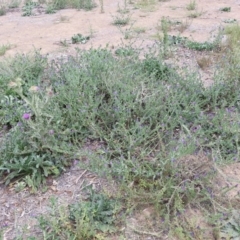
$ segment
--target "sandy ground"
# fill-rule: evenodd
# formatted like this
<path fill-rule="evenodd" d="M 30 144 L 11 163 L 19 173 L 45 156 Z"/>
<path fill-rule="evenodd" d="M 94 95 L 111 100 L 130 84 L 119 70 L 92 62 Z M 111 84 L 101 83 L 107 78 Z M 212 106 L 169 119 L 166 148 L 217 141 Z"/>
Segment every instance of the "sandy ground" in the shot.
<path fill-rule="evenodd" d="M 123 1 L 104 0 L 104 13 L 101 13 L 99 6 L 88 12 L 82 10 L 68 9 L 59 11 L 55 14 L 47 14 L 36 12 L 37 16 L 23 17 L 20 9 L 13 12 L 9 12 L 4 16 L 0 16 L 0 45 L 5 44 L 11 44 L 15 47 L 7 52 L 6 56 L 11 55 L 17 52 L 27 52 L 33 49 L 42 49 L 42 53 L 70 52 L 76 45 L 71 46 L 67 49 L 59 46 L 58 43 L 62 40 L 70 40 L 73 35 L 79 33 L 86 35 L 93 33 L 93 37 L 85 46 L 77 45 L 84 48 L 92 46 L 94 47 L 103 46 L 107 44 L 114 45 L 121 43 L 121 39 L 123 39 L 123 35 L 117 27 L 112 24 L 114 16 L 117 16 L 117 10 L 124 7 Z M 152 39 L 152 36 L 157 33 L 157 26 L 162 17 L 168 17 L 174 21 L 188 22 L 190 25 L 181 35 L 200 42 L 208 40 L 217 33 L 219 28 L 225 25 L 224 21 L 230 19 L 240 20 L 240 0 L 197 0 L 197 10 L 191 12 L 197 12 L 202 15 L 194 19 L 187 18 L 191 11 L 186 10 L 186 6 L 190 0 L 168 0 L 170 1 L 157 3 L 154 9 L 150 12 L 143 9 L 137 9 L 135 4 L 129 4 L 128 6 L 130 17 L 132 23 L 132 27 L 140 27 L 146 29 L 145 33 L 141 34 L 138 38 L 147 40 Z M 231 7 L 231 12 L 223 12 L 218 9 L 225 7 Z M 130 28 L 129 25 L 122 29 Z"/>
<path fill-rule="evenodd" d="M 127 9 L 129 10 L 130 22 L 127 26 L 119 28 L 112 24 L 115 16 L 119 16 L 118 10 L 124 8 L 124 0 L 117 1 L 109 0 L 104 0 L 104 13 L 101 13 L 99 5 L 90 11 L 79 11 L 75 9 L 67 9 L 59 11 L 54 14 L 44 14 L 44 9 L 34 10 L 35 16 L 23 17 L 21 7 L 0 17 L 0 46 L 9 44 L 13 47 L 5 53 L 4 57 L 12 56 L 17 53 L 26 53 L 35 49 L 41 49 L 41 54 L 49 54 L 49 59 L 76 53 L 75 52 L 76 47 L 84 49 L 109 46 L 113 48 L 123 44 L 133 43 L 144 47 L 153 45 L 156 40 L 159 33 L 159 27 L 162 17 L 168 18 L 171 22 L 181 22 L 186 25 L 186 29 L 180 31 L 179 26 L 170 28 L 169 35 L 179 35 L 199 42 L 210 41 L 216 37 L 220 29 L 223 29 L 226 24 L 225 21 L 234 19 L 240 22 L 240 0 L 215 0 L 211 1 L 207 0 L 196 0 L 196 10 L 188 11 L 186 7 L 190 0 L 171 0 L 162 2 L 158 2 L 152 7 L 139 9 L 136 3 L 141 0 L 134 0 L 135 4 L 128 4 Z M 205 86 L 211 85 L 213 81 L 213 68 L 209 67 L 205 69 L 201 69 L 198 64 L 198 60 L 203 56 L 207 56 L 212 53 L 201 53 L 186 49 L 176 49 L 170 62 L 181 63 L 180 67 L 189 66 L 193 71 L 197 71 Z M 71 44 L 71 37 L 79 33 L 85 36 L 90 35 L 92 36 L 86 44 Z M 124 39 L 125 32 L 131 32 L 134 37 L 129 39 Z M 223 12 L 219 10 L 224 7 L 231 7 L 231 12 Z M 188 16 L 193 13 L 201 14 L 196 18 L 189 18 Z M 143 28 L 145 32 L 136 35 L 136 29 Z M 69 43 L 67 47 L 60 43 L 64 42 Z"/>

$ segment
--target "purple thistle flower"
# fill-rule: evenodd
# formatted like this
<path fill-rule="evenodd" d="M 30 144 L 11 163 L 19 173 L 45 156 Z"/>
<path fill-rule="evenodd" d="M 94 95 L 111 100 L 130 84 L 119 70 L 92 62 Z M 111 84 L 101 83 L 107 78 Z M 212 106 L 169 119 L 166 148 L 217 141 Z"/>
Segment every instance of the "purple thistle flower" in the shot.
<path fill-rule="evenodd" d="M 22 117 L 23 119 L 28 120 L 31 118 L 31 114 L 27 113 L 24 113 Z"/>

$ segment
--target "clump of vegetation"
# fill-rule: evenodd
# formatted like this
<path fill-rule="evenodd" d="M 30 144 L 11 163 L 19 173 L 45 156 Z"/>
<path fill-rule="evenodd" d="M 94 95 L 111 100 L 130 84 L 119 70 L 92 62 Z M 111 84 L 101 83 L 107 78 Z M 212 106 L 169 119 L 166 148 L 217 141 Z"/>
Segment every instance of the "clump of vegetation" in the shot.
<path fill-rule="evenodd" d="M 187 4 L 186 9 L 190 11 L 191 11 L 196 9 L 197 5 L 195 0 L 192 0 Z"/>
<path fill-rule="evenodd" d="M 223 7 L 225 8 L 220 8 L 220 11 L 225 12 L 230 12 L 231 11 L 231 7 Z"/>
<path fill-rule="evenodd" d="M 87 11 L 88 11 L 96 7 L 96 4 L 94 0 L 82 0 L 78 1 L 74 0 L 66 1 L 68 0 L 53 0 L 49 2 L 47 2 L 45 9 L 45 13 L 48 14 L 52 14 L 56 13 L 57 10 L 64 9 L 69 7 L 72 8 L 83 9 Z M 40 2 L 36 2 L 29 0 L 31 1 L 26 1 L 25 5 L 23 7 L 23 16 L 31 16 L 32 14 L 33 9 L 38 7 L 40 6 Z"/>
<path fill-rule="evenodd" d="M 34 2 L 30 0 L 29 2 L 28 0 L 22 8 L 23 13 L 22 16 L 31 16 L 32 14 L 33 9 L 34 9 L 40 5 L 36 2 Z"/>
<path fill-rule="evenodd" d="M 222 21 L 226 23 L 232 23 L 230 24 L 234 23 L 237 23 L 237 20 L 235 19 L 226 19 Z"/>
<path fill-rule="evenodd" d="M 65 39 L 64 40 L 60 40 L 59 44 L 64 47 L 68 47 L 69 45 L 69 41 Z"/>
<path fill-rule="evenodd" d="M 230 25 L 225 27 L 225 32 L 228 36 L 228 39 L 229 47 L 233 48 L 237 45 L 239 40 L 240 40 L 240 27 L 238 23 L 234 24 L 232 24 Z"/>
<path fill-rule="evenodd" d="M 38 219 L 39 225 L 44 235 L 52 239 L 56 239 L 56 237 L 61 237 L 61 239 L 95 239 L 97 236 L 97 239 L 102 239 L 107 233 L 112 232 L 117 228 L 115 227 L 116 221 L 116 214 L 120 211 L 119 204 L 113 199 L 109 198 L 103 194 L 95 192 L 92 188 L 88 188 L 88 198 L 85 200 L 75 204 L 71 204 L 66 208 L 59 206 L 56 199 L 51 199 L 51 212 L 50 216 L 45 215 L 41 215 Z"/>
<path fill-rule="evenodd" d="M 189 11 L 191 11 L 188 15 L 189 18 L 196 18 L 202 15 L 202 12 L 198 11 L 197 9 L 197 5 L 195 0 L 192 0 L 187 4 L 186 9 Z"/>
<path fill-rule="evenodd" d="M 216 191 L 212 183 L 218 169 L 217 164 L 231 161 L 240 157 L 238 149 L 239 141 L 239 55 L 238 45 L 239 37 L 239 25 L 233 25 L 226 29 L 229 39 L 229 50 L 225 56 L 223 67 L 216 70 L 216 82 L 209 88 L 205 88 L 197 75 L 192 73 L 182 74 L 164 63 L 166 51 L 161 45 L 157 45 L 142 52 L 131 47 L 119 47 L 114 53 L 106 48 L 83 50 L 78 49 L 76 55 L 50 62 L 38 52 L 26 55 L 16 55 L 14 59 L 0 61 L 0 126 L 2 130 L 0 152 L 0 178 L 6 185 L 13 181 L 20 182 L 17 189 L 27 186 L 35 190 L 41 186 L 49 175 L 58 175 L 72 164 L 73 159 L 79 159 L 81 167 L 102 176 L 115 180 L 118 187 L 119 195 L 118 204 L 123 203 L 129 209 L 120 209 L 125 213 L 150 206 L 154 207 L 158 219 L 162 219 L 158 227 L 185 239 L 190 239 L 191 232 L 186 231 L 190 225 L 183 216 L 184 210 L 188 207 L 203 209 L 214 217 L 229 208 L 223 191 Z M 90 190 L 89 198 L 85 201 L 71 205 L 67 208 L 55 208 L 50 218 L 40 217 L 40 226 L 44 235 L 52 239 L 95 239 L 103 236 L 99 232 L 111 232 L 113 226 L 120 218 L 116 211 L 115 200 Z M 175 37 L 170 38 L 163 18 L 162 25 L 165 45 L 176 43 L 199 51 L 215 49 L 217 43 L 196 43 L 183 38 Z M 104 142 L 98 151 L 90 153 L 87 161 L 81 157 L 87 153 L 82 148 L 87 140 Z M 78 34 L 73 39 L 77 42 L 81 41 L 82 35 Z M 216 219 L 215 224 L 219 226 L 222 220 Z M 236 227 L 236 223 L 230 225 Z"/>
<path fill-rule="evenodd" d="M 219 35 L 214 41 L 210 42 L 209 41 L 201 42 L 192 41 L 186 38 L 187 37 L 173 36 L 167 35 L 167 37 L 168 41 L 172 44 L 182 44 L 183 46 L 193 50 L 202 51 L 211 51 L 216 49 L 220 46 L 220 42 L 221 36 Z"/>
<path fill-rule="evenodd" d="M 164 28 L 168 31 L 175 30 L 180 31 L 178 32 L 183 33 L 191 24 L 191 20 L 190 22 L 187 18 L 185 21 L 173 21 L 168 18 L 164 17 L 161 20 L 160 24 L 157 25 L 157 30 L 159 30 L 163 31 Z M 164 27 L 163 26 L 164 24 Z"/>
<path fill-rule="evenodd" d="M 136 51 L 130 47 L 121 47 L 115 50 L 115 54 L 118 56 L 122 56 L 127 57 L 125 56 L 130 56 L 134 55 Z"/>
<path fill-rule="evenodd" d="M 116 219 L 116 214 L 119 209 L 117 209 L 117 204 L 116 200 L 112 199 L 111 199 L 103 194 L 99 193 L 96 193 L 91 187 L 89 190 L 89 195 L 87 201 L 77 203 L 69 206 L 69 213 L 70 211 L 69 217 L 72 222 L 73 220 L 73 223 L 82 222 L 89 224 L 89 228 L 96 230 L 101 230 L 102 232 L 106 232 L 111 231 L 114 229 L 114 225 L 113 225 Z"/>
<path fill-rule="evenodd" d="M 64 0 L 53 0 L 53 4 L 57 10 L 62 9 L 69 7 L 73 7 L 79 9 L 79 10 L 82 9 L 87 11 L 91 10 L 96 7 L 96 5 L 95 0 L 78 0 L 80 1 L 72 0 L 68 1 Z"/>
<path fill-rule="evenodd" d="M 76 4 L 76 7 L 79 9 L 83 9 L 88 11 L 91 10 L 96 7 L 96 4 L 94 0 L 81 0 L 76 2 L 74 2 L 76 3 L 72 5 L 74 6 Z M 103 1 L 101 4 L 101 8 L 103 11 Z"/>
<path fill-rule="evenodd" d="M 225 64 L 228 66 L 228 71 L 227 71 L 232 77 L 238 81 L 239 79 L 238 77 L 240 72 L 238 67 L 240 63 L 240 52 L 239 48 L 240 34 L 240 27 L 238 23 L 237 23 L 226 26 L 225 31 L 228 37 L 227 42 L 225 48 L 225 52 L 228 56 L 228 57 L 224 63 Z"/>
<path fill-rule="evenodd" d="M 123 26 L 127 25 L 130 21 L 130 16 L 128 14 L 124 14 L 122 13 L 113 17 L 113 23 L 114 25 Z"/>
<path fill-rule="evenodd" d="M 86 42 L 90 40 L 90 36 L 83 36 L 83 35 L 79 33 L 80 34 L 77 34 L 73 36 L 72 35 L 71 41 L 72 39 L 72 44 L 80 43 L 83 44 L 88 43 Z"/>
<path fill-rule="evenodd" d="M 0 16 L 2 16 L 6 14 L 7 13 L 7 9 L 6 6 L 2 5 L 0 5 Z"/>
<path fill-rule="evenodd" d="M 188 40 L 188 41 L 185 42 L 185 46 L 189 48 L 190 49 L 196 50 L 199 51 L 210 51 L 214 50 L 217 46 L 218 44 L 215 42 L 210 42 L 206 41 L 202 43 L 197 42 Z"/>
<path fill-rule="evenodd" d="M 12 46 L 9 44 L 5 45 L 1 45 L 0 48 L 0 56 L 1 56 L 5 55 L 6 51 L 11 49 Z"/>
<path fill-rule="evenodd" d="M 155 0 L 138 0 L 135 5 L 138 9 L 139 8 L 144 11 L 150 11 L 150 12 L 155 10 L 156 8 L 157 1 Z"/>
<path fill-rule="evenodd" d="M 176 22 L 174 25 L 174 29 L 178 30 L 181 34 L 182 33 L 187 29 L 188 29 L 191 24 L 187 18 L 185 21 Z"/>
<path fill-rule="evenodd" d="M 47 6 L 45 10 L 45 13 L 48 14 L 52 14 L 56 13 L 56 11 L 55 6 L 51 4 L 47 4 Z"/>

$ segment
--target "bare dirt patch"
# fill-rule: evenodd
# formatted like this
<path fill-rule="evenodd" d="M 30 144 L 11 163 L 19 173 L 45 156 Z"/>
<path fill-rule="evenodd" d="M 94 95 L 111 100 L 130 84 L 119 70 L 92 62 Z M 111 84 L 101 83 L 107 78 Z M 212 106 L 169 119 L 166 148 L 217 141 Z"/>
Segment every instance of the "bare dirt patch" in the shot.
<path fill-rule="evenodd" d="M 240 163 L 236 162 L 238 163 L 233 163 L 233 164 L 222 167 L 220 171 L 219 169 L 219 176 L 217 179 L 217 183 L 219 187 L 219 189 L 224 190 L 225 188 L 226 192 L 225 194 L 229 201 L 233 202 L 233 204 L 239 204 L 240 202 Z"/>
<path fill-rule="evenodd" d="M 59 177 L 54 179 L 51 177 L 47 179 L 47 191 L 34 193 L 31 190 L 26 188 L 20 192 L 16 192 L 16 185 L 12 184 L 7 187 L 1 185 L 0 190 L 0 208 L 1 212 L 0 219 L 0 225 L 2 229 L 4 229 L 5 234 L 4 235 L 5 239 L 14 239 L 22 234 L 25 238 L 29 234 L 38 234 L 38 229 L 34 227 L 38 223 L 37 219 L 41 214 L 46 214 L 50 211 L 51 199 L 56 199 L 59 206 L 64 206 L 66 207 L 70 204 L 80 202 L 85 196 L 84 191 L 85 187 L 90 186 L 97 191 L 101 191 L 109 193 L 117 190 L 116 186 L 115 186 L 105 179 L 100 178 L 94 174 L 85 170 L 80 169 L 76 164 Z M 26 233 L 23 235 L 23 229 L 26 229 Z"/>
<path fill-rule="evenodd" d="M 55 14 L 40 14 L 36 16 L 25 17 L 21 16 L 21 11 L 15 12 L 8 12 L 7 15 L 1 17 L 1 21 L 0 25 L 1 31 L 1 35 L 0 44 L 10 43 L 17 47 L 8 52 L 8 56 L 18 52 L 27 52 L 31 50 L 35 47 L 37 49 L 41 48 L 43 53 L 59 52 L 65 50 L 54 44 L 61 40 L 70 39 L 73 35 L 78 33 L 87 34 L 92 30 L 94 33 L 94 38 L 86 45 L 95 47 L 104 46 L 109 43 L 115 45 L 119 43 L 122 36 L 120 31 L 112 24 L 113 20 L 113 16 L 117 15 L 118 6 L 123 6 L 123 2 L 104 0 L 104 13 L 100 13 L 99 7 L 87 12 L 82 10 L 78 11 L 74 9 L 68 9 L 59 11 Z M 231 19 L 240 20 L 239 14 L 240 6 L 237 1 L 196 1 L 197 5 L 197 11 L 201 11 L 201 15 L 195 19 L 188 19 L 189 11 L 185 10 L 189 0 L 180 1 L 172 0 L 170 1 L 158 3 L 157 6 L 153 12 L 144 12 L 140 9 L 136 9 L 134 5 L 129 5 L 130 14 L 135 26 L 139 26 L 146 29 L 145 33 L 140 37 L 144 39 L 149 39 L 149 35 L 155 32 L 156 25 L 162 17 L 168 17 L 172 20 L 179 21 L 189 20 L 190 25 L 182 34 L 183 36 L 192 38 L 193 40 L 201 42 L 208 40 L 217 31 L 219 27 L 225 25 L 224 20 Z M 231 7 L 231 12 L 221 12 L 219 9 L 226 6 Z M 76 46 L 72 46 L 65 51 L 67 52 Z"/>

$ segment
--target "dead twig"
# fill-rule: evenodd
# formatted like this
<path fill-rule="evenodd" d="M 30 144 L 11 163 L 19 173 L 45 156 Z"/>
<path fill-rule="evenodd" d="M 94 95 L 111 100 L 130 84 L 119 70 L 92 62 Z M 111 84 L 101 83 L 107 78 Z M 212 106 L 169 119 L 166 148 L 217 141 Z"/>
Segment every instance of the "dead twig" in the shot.
<path fill-rule="evenodd" d="M 76 179 L 75 184 L 79 183 L 78 182 L 87 171 L 88 170 L 84 170 L 80 176 Z"/>
<path fill-rule="evenodd" d="M 159 238 L 163 236 L 159 234 L 162 233 L 162 231 L 158 233 L 153 232 L 149 232 L 138 230 L 132 227 L 133 226 L 128 226 L 129 228 L 135 232 L 140 234 L 152 236 L 156 237 L 160 237 Z"/>

